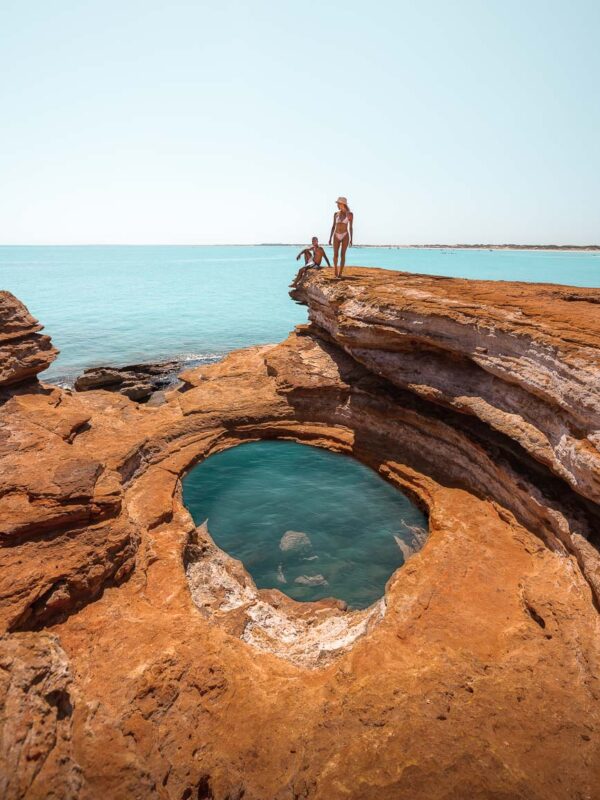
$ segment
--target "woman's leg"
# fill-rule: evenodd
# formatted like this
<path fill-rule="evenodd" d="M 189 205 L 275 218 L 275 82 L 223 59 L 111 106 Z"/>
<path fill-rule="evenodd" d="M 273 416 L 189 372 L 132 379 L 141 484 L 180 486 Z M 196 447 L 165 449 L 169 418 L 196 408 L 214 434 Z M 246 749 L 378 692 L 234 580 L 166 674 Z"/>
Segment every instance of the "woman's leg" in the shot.
<path fill-rule="evenodd" d="M 345 265 L 345 261 L 346 251 L 348 247 L 349 241 L 349 236 L 347 235 L 341 240 L 341 258 L 340 263 L 339 276 L 341 277 L 343 269 Z"/>
<path fill-rule="evenodd" d="M 334 269 L 335 277 L 338 277 L 338 258 L 340 242 L 336 235 L 334 233 L 333 242 L 333 251 Z"/>

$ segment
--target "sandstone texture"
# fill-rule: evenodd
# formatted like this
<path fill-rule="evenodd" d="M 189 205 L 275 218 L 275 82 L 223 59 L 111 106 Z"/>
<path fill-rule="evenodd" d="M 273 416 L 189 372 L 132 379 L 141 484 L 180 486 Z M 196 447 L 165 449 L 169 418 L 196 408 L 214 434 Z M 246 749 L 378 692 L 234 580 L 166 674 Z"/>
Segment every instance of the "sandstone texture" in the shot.
<path fill-rule="evenodd" d="M 600 289 L 575 289 L 550 285 L 505 283 L 425 277 L 371 269 L 354 271 L 342 282 L 334 283 L 315 272 L 293 292 L 295 298 L 309 305 L 311 321 L 356 359 L 401 388 L 407 388 L 425 398 L 476 417 L 510 437 L 584 496 L 600 503 Z"/>
<path fill-rule="evenodd" d="M 28 380 L 47 368 L 58 355 L 58 351 L 52 346 L 50 337 L 38 333 L 44 327 L 32 316 L 21 302 L 9 292 L 0 290 L 0 391 L 6 386 Z"/>
<path fill-rule="evenodd" d="M 354 269 L 344 281 L 335 282 L 315 272 L 295 287 L 291 295 L 309 306 L 309 316 L 319 335 L 328 337 L 374 373 L 420 397 L 472 417 L 506 437 L 585 498 L 600 503 L 600 289 L 576 289 L 564 286 L 463 280 L 370 269 Z M 564 542 L 585 562 L 589 551 L 587 543 L 571 533 L 571 543 Z M 592 559 L 587 574 L 599 599 L 600 579 L 593 552 Z"/>
<path fill-rule="evenodd" d="M 334 281 L 331 270 L 310 273 L 292 292 L 308 305 L 311 321 L 280 344 L 235 352 L 218 363 L 188 371 L 155 407 L 101 389 L 76 393 L 28 380 L 4 390 L 0 421 L 0 752 L 1 791 L 6 798 L 282 800 L 289 798 L 536 799 L 600 799 L 600 682 L 598 450 L 600 290 L 462 281 L 350 268 L 347 280 Z M 428 513 L 430 533 L 424 545 L 390 580 L 383 599 L 362 612 L 349 611 L 337 600 L 299 604 L 276 590 L 257 590 L 242 564 L 216 548 L 205 525 L 196 528 L 181 499 L 181 475 L 194 463 L 229 446 L 263 438 L 288 439 L 353 455 L 410 495 Z"/>

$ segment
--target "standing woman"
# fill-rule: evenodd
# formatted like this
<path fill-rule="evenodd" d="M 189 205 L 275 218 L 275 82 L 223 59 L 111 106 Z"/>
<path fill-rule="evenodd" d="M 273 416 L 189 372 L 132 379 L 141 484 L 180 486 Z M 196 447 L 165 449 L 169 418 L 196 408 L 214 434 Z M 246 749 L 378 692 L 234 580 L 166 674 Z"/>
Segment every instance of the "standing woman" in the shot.
<path fill-rule="evenodd" d="M 333 240 L 334 256 L 334 268 L 336 277 L 341 278 L 343 269 L 345 265 L 345 257 L 348 246 L 352 246 L 353 234 L 353 214 L 349 209 L 346 197 L 340 196 L 336 202 L 338 210 L 334 215 L 333 222 L 329 239 L 329 245 L 331 245 Z M 338 260 L 339 252 L 341 246 L 341 256 Z M 338 271 L 338 261 L 340 265 Z"/>

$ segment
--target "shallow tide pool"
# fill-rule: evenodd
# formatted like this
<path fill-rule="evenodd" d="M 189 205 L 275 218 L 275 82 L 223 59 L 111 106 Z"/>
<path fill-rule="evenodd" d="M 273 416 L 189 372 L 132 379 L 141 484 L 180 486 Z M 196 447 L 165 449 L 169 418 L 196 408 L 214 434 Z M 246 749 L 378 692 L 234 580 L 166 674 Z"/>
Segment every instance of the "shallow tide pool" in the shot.
<path fill-rule="evenodd" d="M 183 499 L 197 526 L 207 519 L 210 532 L 218 547 L 243 562 L 259 589 L 277 588 L 296 600 L 311 601 L 332 597 L 346 601 L 351 608 L 365 608 L 383 595 L 386 583 L 394 571 L 404 563 L 405 555 L 421 546 L 427 531 L 427 518 L 410 500 L 370 469 L 351 458 L 309 446 L 279 441 L 264 441 L 240 445 L 210 457 L 190 471 L 183 480 Z"/>

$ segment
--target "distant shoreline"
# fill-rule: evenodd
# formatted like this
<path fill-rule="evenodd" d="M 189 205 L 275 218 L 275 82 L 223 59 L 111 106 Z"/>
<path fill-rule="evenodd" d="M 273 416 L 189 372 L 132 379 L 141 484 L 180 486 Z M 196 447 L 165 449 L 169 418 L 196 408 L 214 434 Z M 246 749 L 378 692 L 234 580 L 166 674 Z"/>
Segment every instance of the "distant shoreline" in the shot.
<path fill-rule="evenodd" d="M 416 249 L 463 249 L 486 250 L 526 250 L 549 251 L 573 251 L 577 252 L 584 251 L 600 251 L 600 245 L 528 245 L 506 244 L 497 245 L 489 244 L 455 244 L 451 245 L 439 244 L 430 244 L 428 245 L 387 245 L 386 247 L 392 247 Z M 368 247 L 384 247 L 383 245 L 365 245 Z"/>
<path fill-rule="evenodd" d="M 600 252 L 600 245 L 539 245 L 529 244 L 525 245 L 517 244 L 356 244 L 354 248 L 387 249 L 419 249 L 442 250 L 514 250 L 560 252 Z M 262 243 L 213 243 L 209 244 L 189 243 L 170 244 L 162 243 L 43 243 L 30 244 L 18 243 L 14 244 L 0 243 L 0 248 L 29 247 L 83 248 L 90 247 L 162 247 L 166 248 L 173 247 L 306 247 L 306 242 L 266 242 Z"/>
<path fill-rule="evenodd" d="M 371 245 L 373 244 L 358 244 L 354 247 L 361 248 L 406 249 L 443 249 L 492 250 L 519 250 L 573 252 L 596 252 L 600 251 L 600 245 L 542 245 L 492 244 L 411 244 L 407 245 L 391 244 Z M 286 243 L 262 243 L 255 246 L 304 246 L 303 243 L 294 243 L 290 245 Z"/>

